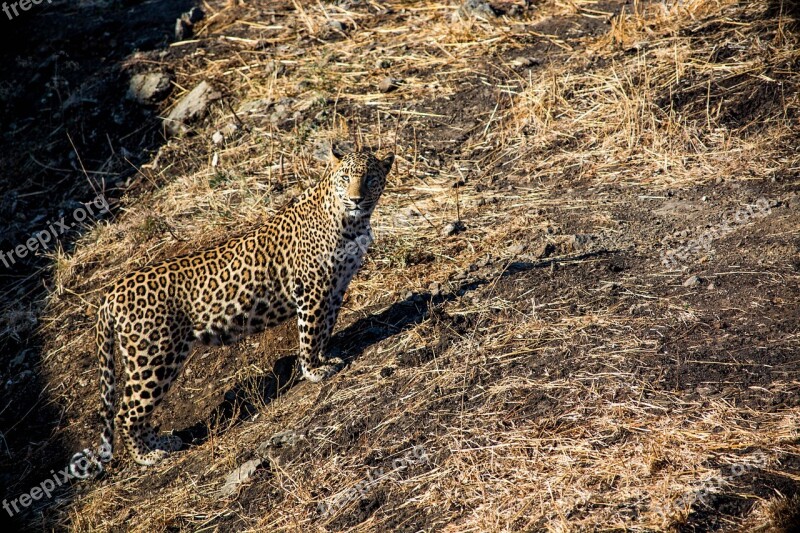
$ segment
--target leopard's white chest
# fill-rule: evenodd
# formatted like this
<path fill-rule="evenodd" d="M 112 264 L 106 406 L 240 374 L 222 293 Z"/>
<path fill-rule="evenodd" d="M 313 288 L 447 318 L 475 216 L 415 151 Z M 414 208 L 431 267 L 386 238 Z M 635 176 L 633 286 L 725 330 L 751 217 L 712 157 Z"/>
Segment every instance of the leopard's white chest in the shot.
<path fill-rule="evenodd" d="M 350 282 L 360 268 L 369 246 L 373 240 L 371 229 L 368 225 L 364 228 L 359 228 L 359 231 L 352 233 L 341 239 L 334 250 L 333 259 L 334 287 L 335 293 L 340 295 L 345 292 Z"/>

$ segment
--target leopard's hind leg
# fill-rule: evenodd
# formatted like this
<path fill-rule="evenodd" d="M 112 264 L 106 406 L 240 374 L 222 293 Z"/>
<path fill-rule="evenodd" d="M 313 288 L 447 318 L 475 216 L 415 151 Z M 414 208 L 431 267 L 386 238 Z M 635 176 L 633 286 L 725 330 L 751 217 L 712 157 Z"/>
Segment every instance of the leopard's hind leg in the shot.
<path fill-rule="evenodd" d="M 136 463 L 149 466 L 157 463 L 167 457 L 169 452 L 181 449 L 182 443 L 178 437 L 169 435 L 158 436 L 148 421 L 179 373 L 191 349 L 194 337 L 186 321 L 167 320 L 164 326 L 152 332 L 148 339 L 141 341 L 135 346 L 131 343 L 123 347 L 126 363 L 126 382 L 120 407 L 117 417 L 119 434 Z"/>

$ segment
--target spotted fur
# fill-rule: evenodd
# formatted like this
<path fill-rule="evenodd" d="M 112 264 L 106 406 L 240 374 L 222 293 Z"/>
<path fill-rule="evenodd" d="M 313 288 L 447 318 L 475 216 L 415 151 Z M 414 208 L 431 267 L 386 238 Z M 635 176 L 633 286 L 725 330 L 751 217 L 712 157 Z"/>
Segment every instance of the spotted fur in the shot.
<path fill-rule="evenodd" d="M 137 463 L 152 466 L 183 445 L 177 436 L 158 435 L 148 421 L 179 373 L 194 344 L 223 345 L 275 325 L 296 315 L 299 333 L 299 364 L 304 378 L 315 383 L 343 368 L 342 359 L 322 357 L 332 332 L 349 282 L 358 270 L 371 239 L 370 217 L 383 191 L 394 158 L 392 154 L 381 160 L 365 150 L 342 157 L 334 171 L 284 208 L 264 226 L 218 246 L 171 259 L 133 271 L 111 286 L 99 308 L 96 335 L 101 371 L 101 395 L 104 423 L 98 460 L 90 449 L 76 454 L 70 464 L 73 475 L 83 478 L 95 476 L 113 456 L 114 430 Z M 125 382 L 115 422 L 115 383 L 114 350 L 115 339 L 123 356 Z"/>

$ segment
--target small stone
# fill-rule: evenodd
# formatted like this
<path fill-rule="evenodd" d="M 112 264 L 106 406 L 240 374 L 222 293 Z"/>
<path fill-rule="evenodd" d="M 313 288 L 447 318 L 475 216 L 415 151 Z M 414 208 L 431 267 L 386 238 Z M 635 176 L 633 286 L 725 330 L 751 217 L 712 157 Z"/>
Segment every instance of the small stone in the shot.
<path fill-rule="evenodd" d="M 570 236 L 567 241 L 567 245 L 570 251 L 579 251 L 584 249 L 591 243 L 595 236 L 591 234 L 576 234 Z"/>
<path fill-rule="evenodd" d="M 11 367 L 13 367 L 22 366 L 25 361 L 27 350 L 23 350 L 22 352 L 18 354 L 15 358 L 12 359 L 10 363 Z"/>
<path fill-rule="evenodd" d="M 217 145 L 221 145 L 224 140 L 224 135 L 221 131 L 217 131 L 212 134 L 212 142 Z"/>
<path fill-rule="evenodd" d="M 193 25 L 188 22 L 182 18 L 177 18 L 175 25 L 175 38 L 177 41 L 181 41 L 189 39 L 193 36 Z"/>
<path fill-rule="evenodd" d="M 188 12 L 183 14 L 182 18 L 191 24 L 195 24 L 201 20 L 205 17 L 205 13 L 201 8 L 197 7 L 193 7 Z"/>
<path fill-rule="evenodd" d="M 716 287 L 714 282 L 712 282 L 707 286 L 707 290 L 714 290 Z"/>
<path fill-rule="evenodd" d="M 535 66 L 540 64 L 540 60 L 534 58 L 528 57 L 516 57 L 512 62 L 512 64 L 518 67 L 528 67 Z"/>
<path fill-rule="evenodd" d="M 213 87 L 207 81 L 203 81 L 180 100 L 169 114 L 164 120 L 166 129 L 168 133 L 175 134 L 186 130 L 186 125 L 192 121 L 200 118 L 205 115 L 210 104 L 214 101 L 222 97 L 222 94 Z"/>
<path fill-rule="evenodd" d="M 264 461 L 261 459 L 253 459 L 244 463 L 226 476 L 224 485 L 219 492 L 222 497 L 226 497 L 235 493 L 241 484 L 249 480 Z"/>
<path fill-rule="evenodd" d="M 452 16 L 453 21 L 457 21 L 466 18 L 474 17 L 491 19 L 497 17 L 498 13 L 486 0 L 465 0 L 456 12 Z"/>
<path fill-rule="evenodd" d="M 525 251 L 527 245 L 523 244 L 515 244 L 517 245 L 510 246 L 507 250 L 508 254 L 512 256 L 517 256 L 521 254 Z"/>
<path fill-rule="evenodd" d="M 391 77 L 386 77 L 378 84 L 378 89 L 380 92 L 387 93 L 396 90 L 399 86 L 400 81 L 395 79 Z"/>
<path fill-rule="evenodd" d="M 685 280 L 683 283 L 684 288 L 685 287 L 693 287 L 697 286 L 701 284 L 701 278 L 695 275 L 693 275 Z"/>
<path fill-rule="evenodd" d="M 142 104 L 149 105 L 155 104 L 167 97 L 172 88 L 172 80 L 169 74 L 162 72 L 151 72 L 147 73 L 137 74 L 131 77 L 128 90 L 127 97 Z"/>
<path fill-rule="evenodd" d="M 277 447 L 292 446 L 298 442 L 303 437 L 292 430 L 286 430 L 275 434 L 270 438 L 269 442 L 272 447 Z"/>
<path fill-rule="evenodd" d="M 327 22 L 328 27 L 335 31 L 339 32 L 343 32 L 345 28 L 342 22 L 332 19 Z"/>
<path fill-rule="evenodd" d="M 441 283 L 437 282 L 432 282 L 429 287 L 430 294 L 434 297 L 438 296 L 442 294 L 442 287 Z"/>
<path fill-rule="evenodd" d="M 241 115 L 251 115 L 263 113 L 273 104 L 273 100 L 266 98 L 262 99 L 257 99 L 244 102 L 237 108 L 237 113 Z"/>
<path fill-rule="evenodd" d="M 441 235 L 445 237 L 451 236 L 460 233 L 466 229 L 465 225 L 460 221 L 456 221 L 448 224 L 441 230 Z"/>

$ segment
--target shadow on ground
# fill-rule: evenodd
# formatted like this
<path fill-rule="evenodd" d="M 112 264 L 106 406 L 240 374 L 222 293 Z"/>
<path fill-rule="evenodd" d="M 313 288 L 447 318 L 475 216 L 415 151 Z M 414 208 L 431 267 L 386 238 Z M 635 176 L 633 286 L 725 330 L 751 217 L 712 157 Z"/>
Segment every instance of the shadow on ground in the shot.
<path fill-rule="evenodd" d="M 156 111 L 127 99 L 130 57 L 138 51 L 165 49 L 174 38 L 175 20 L 195 4 L 189 0 L 153 0 L 114 2 L 55 2 L 28 3 L 29 10 L 0 12 L 0 25 L 5 37 L 0 56 L 0 243 L 0 318 L 0 478 L 0 497 L 12 502 L 63 468 L 71 451 L 53 435 L 63 418 L 62 406 L 51 403 L 47 392 L 60 384 L 45 382 L 41 375 L 41 341 L 37 331 L 44 298 L 51 285 L 52 258 L 47 255 L 59 247 L 68 250 L 77 237 L 99 218 L 113 216 L 113 207 L 141 166 L 164 141 Z M 53 497 L 1 512 L 6 520 L 11 513 L 21 527 L 60 498 L 69 498 L 67 488 Z M 60 219 L 69 227 L 55 238 L 36 253 L 16 254 L 12 251 Z M 112 206 L 110 212 L 76 222 L 71 215 L 101 196 Z"/>
<path fill-rule="evenodd" d="M 357 359 L 370 347 L 418 325 L 431 316 L 432 312 L 443 304 L 461 297 L 491 282 L 490 279 L 481 278 L 463 282 L 452 292 L 435 295 L 429 292 L 412 293 L 402 301 L 393 304 L 382 311 L 359 319 L 332 337 L 327 350 L 327 357 L 341 357 L 348 365 Z M 230 428 L 253 417 L 260 408 L 288 392 L 299 382 L 296 372 L 296 356 L 279 358 L 270 373 L 239 383 L 225 394 L 225 398 L 206 420 L 175 432 L 184 442 L 199 445 L 207 441 L 213 428 Z M 547 269 L 554 265 L 570 263 L 615 253 L 606 250 L 565 258 L 553 258 L 530 262 L 517 261 L 508 264 L 499 276 L 506 278 L 537 269 Z"/>

